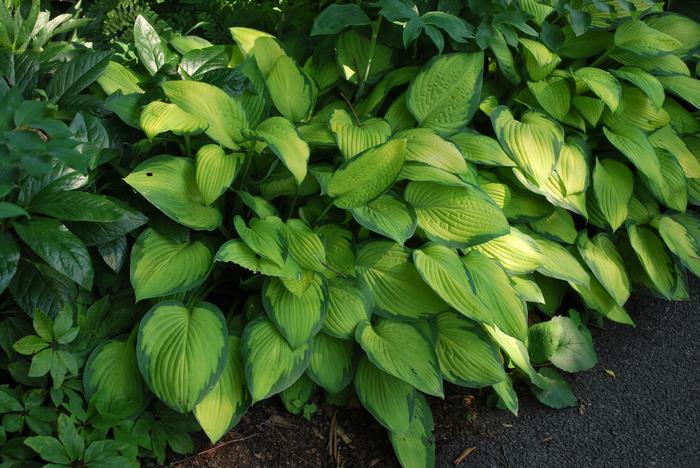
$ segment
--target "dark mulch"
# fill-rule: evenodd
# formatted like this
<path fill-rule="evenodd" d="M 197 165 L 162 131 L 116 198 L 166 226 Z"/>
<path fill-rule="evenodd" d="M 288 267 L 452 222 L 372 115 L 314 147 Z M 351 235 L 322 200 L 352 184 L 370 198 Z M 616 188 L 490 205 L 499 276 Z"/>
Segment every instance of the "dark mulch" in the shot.
<path fill-rule="evenodd" d="M 484 394 L 453 386 L 448 387 L 446 400 L 430 399 L 436 424 L 437 466 L 452 466 L 462 453 L 474 447 L 458 466 L 515 467 L 621 466 L 698 467 L 700 462 L 700 282 L 695 278 L 691 282 L 692 297 L 689 302 L 672 303 L 639 295 L 632 298 L 627 307 L 637 324 L 636 328 L 611 325 L 605 330 L 594 330 L 594 339 L 600 363 L 591 371 L 569 376 L 569 382 L 580 403 L 577 408 L 552 411 L 521 391 L 520 417 L 488 407 Z M 235 429 L 211 449 L 203 438 L 199 439 L 200 454 L 175 464 L 180 467 L 287 466 L 316 466 L 378 467 L 397 466 L 385 430 L 360 408 L 337 409 L 322 404 L 310 423 L 301 417 L 288 415 L 277 399 L 253 407 Z M 328 440 L 332 431 L 336 433 L 335 454 Z"/>

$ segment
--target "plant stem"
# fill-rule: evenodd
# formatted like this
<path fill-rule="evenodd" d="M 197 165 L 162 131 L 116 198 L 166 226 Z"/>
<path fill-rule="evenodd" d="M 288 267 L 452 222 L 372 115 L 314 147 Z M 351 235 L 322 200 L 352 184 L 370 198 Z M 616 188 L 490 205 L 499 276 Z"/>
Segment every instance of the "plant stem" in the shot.
<path fill-rule="evenodd" d="M 377 19 L 375 23 L 372 24 L 372 34 L 370 46 L 369 51 L 369 55 L 366 67 L 362 76 L 357 93 L 355 97 L 355 103 L 363 96 L 367 81 L 369 77 L 370 70 L 372 65 L 377 42 L 379 32 L 382 20 L 381 14 Z"/>
<path fill-rule="evenodd" d="M 609 48 L 590 65 L 590 67 L 594 67 L 598 66 L 603 63 L 607 60 L 610 54 L 614 49 L 614 46 Z"/>
<path fill-rule="evenodd" d="M 192 152 L 190 136 L 189 135 L 185 135 L 184 137 L 185 141 L 185 145 L 186 151 L 187 156 L 192 157 Z"/>
<path fill-rule="evenodd" d="M 331 201 L 328 205 L 321 213 L 317 218 L 314 223 L 314 227 L 316 227 L 320 221 L 330 210 L 333 206 L 333 202 L 331 199 Z"/>

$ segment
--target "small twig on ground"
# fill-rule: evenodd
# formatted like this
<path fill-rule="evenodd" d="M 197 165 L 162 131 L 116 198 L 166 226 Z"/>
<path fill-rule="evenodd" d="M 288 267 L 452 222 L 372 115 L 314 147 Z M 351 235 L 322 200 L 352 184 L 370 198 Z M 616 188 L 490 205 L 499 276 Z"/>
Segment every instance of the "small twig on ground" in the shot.
<path fill-rule="evenodd" d="M 508 459 L 506 455 L 505 447 L 503 446 L 502 445 L 501 449 L 503 457 L 507 467 L 510 468 L 511 468 L 511 466 Z"/>
<path fill-rule="evenodd" d="M 334 411 L 331 421 L 329 432 L 328 449 L 329 454 L 335 463 L 339 464 L 338 454 L 337 435 L 337 411 Z"/>
<path fill-rule="evenodd" d="M 476 450 L 476 447 L 469 447 L 464 450 L 461 453 L 454 461 L 454 465 L 458 465 L 461 463 Z"/>
<path fill-rule="evenodd" d="M 549 436 L 551 437 L 547 437 L 542 440 L 542 443 L 548 443 L 552 441 L 553 439 L 553 437 Z"/>
<path fill-rule="evenodd" d="M 173 466 L 184 463 L 192 459 L 196 460 L 200 456 L 206 455 L 223 447 L 234 443 L 244 441 L 252 438 L 258 435 L 258 433 L 253 433 L 253 434 L 240 438 L 236 439 L 232 439 L 228 441 L 215 445 L 215 446 L 192 455 L 173 462 Z"/>

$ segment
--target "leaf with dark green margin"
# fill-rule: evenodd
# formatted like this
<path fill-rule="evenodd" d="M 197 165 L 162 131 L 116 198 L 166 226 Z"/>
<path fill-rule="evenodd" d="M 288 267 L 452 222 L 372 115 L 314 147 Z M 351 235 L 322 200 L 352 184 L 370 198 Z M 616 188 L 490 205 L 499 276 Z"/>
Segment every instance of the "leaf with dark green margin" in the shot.
<path fill-rule="evenodd" d="M 328 309 L 322 330 L 330 336 L 346 340 L 354 340 L 355 330 L 358 323 L 371 318 L 373 306 L 372 298 L 368 287 L 363 283 L 352 278 L 337 277 L 329 280 L 328 285 Z"/>
<path fill-rule="evenodd" d="M 370 230 L 393 240 L 403 246 L 405 242 L 413 236 L 416 228 L 416 217 L 415 212 L 412 207 L 397 197 L 390 195 L 383 195 L 364 206 L 356 208 L 350 210 L 355 220 L 362 226 Z"/>
<path fill-rule="evenodd" d="M 337 393 L 341 391 L 352 381 L 354 374 L 354 364 L 353 359 L 355 344 L 351 341 L 347 341 L 332 337 L 323 333 L 318 333 L 314 339 L 313 350 L 307 374 L 319 386 L 332 393 Z"/>

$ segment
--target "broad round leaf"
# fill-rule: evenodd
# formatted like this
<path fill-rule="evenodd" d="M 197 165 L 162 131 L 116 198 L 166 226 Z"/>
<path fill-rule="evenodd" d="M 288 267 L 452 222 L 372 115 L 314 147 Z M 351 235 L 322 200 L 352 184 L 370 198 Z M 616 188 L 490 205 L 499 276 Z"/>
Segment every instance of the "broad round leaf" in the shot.
<path fill-rule="evenodd" d="M 464 174 L 468 173 L 469 169 L 464 157 L 455 144 L 444 139 L 429 129 L 419 128 L 414 129 L 405 130 L 396 134 L 395 138 L 402 138 L 406 140 L 406 161 L 420 163 L 434 167 L 455 174 Z"/>
<path fill-rule="evenodd" d="M 277 59 L 267 76 L 266 81 L 270 97 L 275 107 L 283 117 L 293 122 L 299 122 L 309 117 L 315 105 L 317 90 L 315 85 L 295 63 L 288 55 L 281 55 Z"/>
<path fill-rule="evenodd" d="M 331 131 L 334 135 L 337 142 L 338 148 L 346 161 L 359 153 L 383 143 L 391 136 L 391 128 L 388 122 L 382 119 L 374 118 L 359 122 L 355 122 L 348 112 L 342 109 L 336 109 L 331 115 L 328 124 Z"/>
<path fill-rule="evenodd" d="M 141 373 L 152 392 L 161 400 L 173 409 L 182 413 L 189 413 L 216 384 L 225 366 L 228 354 L 228 337 L 226 323 L 221 311 L 212 304 L 201 302 L 189 308 L 177 301 L 165 301 L 154 306 L 141 320 L 138 333 L 137 352 L 138 363 Z"/>
<path fill-rule="evenodd" d="M 510 233 L 474 247 L 489 256 L 498 260 L 507 271 L 514 274 L 526 274 L 531 272 L 543 265 L 545 260 L 540 248 L 533 238 L 525 234 L 516 228 L 510 227 Z"/>
<path fill-rule="evenodd" d="M 271 117 L 259 124 L 255 131 L 251 134 L 264 141 L 269 149 L 274 153 L 293 175 L 298 185 L 302 183 L 306 177 L 310 152 L 308 144 L 300 137 L 296 129 L 290 121 L 282 117 Z"/>
<path fill-rule="evenodd" d="M 353 357 L 355 346 L 353 342 L 332 337 L 323 333 L 319 333 L 314 337 L 313 349 L 307 373 L 312 380 L 321 387 L 332 393 L 337 393 L 344 389 L 353 379 L 354 371 Z"/>
<path fill-rule="evenodd" d="M 174 104 L 157 101 L 153 101 L 146 105 L 141 112 L 139 122 L 140 125 L 147 137 L 152 140 L 156 136 L 165 132 L 170 131 L 177 135 L 189 135 L 202 133 L 207 129 L 209 125 L 206 119 L 186 112 Z"/>
<path fill-rule="evenodd" d="M 559 368 L 568 372 L 579 372 L 593 368 L 597 362 L 597 357 L 589 336 L 582 332 L 573 320 L 567 317 L 557 316 L 546 322 L 542 322 L 531 327 L 528 333 L 530 354 L 536 362 L 544 362 L 548 360 Z"/>
<path fill-rule="evenodd" d="M 619 105 L 622 94 L 622 89 L 616 78 L 609 72 L 598 68 L 588 67 L 584 67 L 576 70 L 574 73 L 575 78 L 583 81 L 590 90 L 595 94 L 609 107 L 612 112 L 616 111 Z"/>
<path fill-rule="evenodd" d="M 355 220 L 362 226 L 372 231 L 389 238 L 402 245 L 415 234 L 416 224 L 416 216 L 413 208 L 400 199 L 390 195 L 383 195 L 362 207 L 355 208 L 350 210 Z"/>
<path fill-rule="evenodd" d="M 369 320 L 372 314 L 373 302 L 369 290 L 365 284 L 355 279 L 346 279 L 339 276 L 328 281 L 328 311 L 323 326 L 324 333 L 337 338 L 348 340 L 354 340 L 355 329 L 358 323 L 364 320 Z"/>
<path fill-rule="evenodd" d="M 215 201 L 230 187 L 240 168 L 244 160 L 244 155 L 240 153 L 226 154 L 220 146 L 216 145 L 204 145 L 196 153 L 195 172 L 196 182 L 205 205 L 210 205 Z"/>

